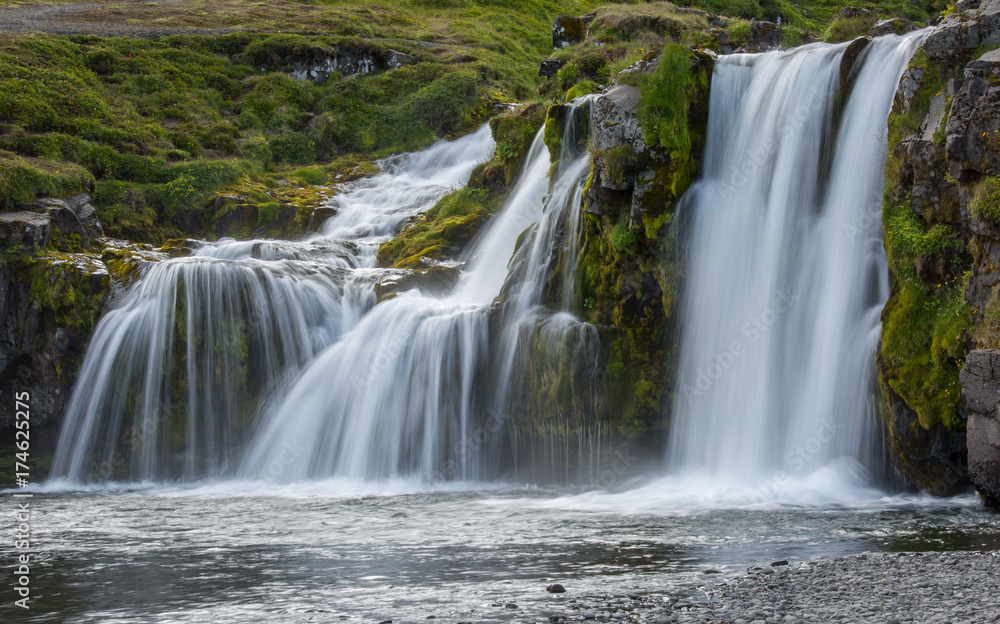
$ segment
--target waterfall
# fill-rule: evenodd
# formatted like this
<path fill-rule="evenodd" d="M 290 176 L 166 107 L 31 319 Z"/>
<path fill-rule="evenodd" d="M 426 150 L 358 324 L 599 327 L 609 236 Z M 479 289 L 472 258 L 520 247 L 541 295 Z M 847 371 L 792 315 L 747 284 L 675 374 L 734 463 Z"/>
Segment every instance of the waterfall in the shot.
<path fill-rule="evenodd" d="M 857 62 L 862 65 L 849 92 L 841 93 L 841 66 L 847 45 L 813 45 L 786 52 L 720 57 L 713 77 L 703 175 L 682 200 L 679 210 L 686 276 L 680 303 L 680 358 L 668 457 L 676 472 L 702 474 L 716 482 L 779 487 L 785 478 L 805 477 L 825 467 L 856 476 L 875 464 L 872 442 L 881 439 L 872 402 L 875 355 L 880 335 L 879 315 L 889 295 L 888 272 L 881 236 L 880 216 L 888 114 L 899 79 L 924 33 L 874 39 Z"/>
<path fill-rule="evenodd" d="M 520 326 L 534 319 L 560 227 L 568 215 L 578 219 L 583 176 L 589 164 L 589 155 L 578 153 L 549 180 L 550 164 L 541 129 L 536 135 L 520 175 L 501 211 L 467 253 L 465 269 L 452 293 L 434 296 L 413 289 L 378 305 L 351 331 L 313 360 L 291 386 L 270 404 L 239 473 L 245 478 L 288 482 L 331 477 L 373 480 L 406 476 L 471 480 L 494 476 L 490 463 L 508 425 L 502 410 Z M 497 297 L 503 310 L 496 336 L 491 337 L 490 316 Z"/>
<path fill-rule="evenodd" d="M 488 125 L 454 142 L 441 142 L 423 152 L 394 157 L 379 163 L 383 173 L 361 181 L 331 202 L 338 212 L 324 223 L 322 233 L 301 241 L 235 241 L 230 238 L 202 246 L 193 256 L 153 263 L 118 305 L 101 319 L 88 348 L 59 439 L 51 475 L 73 481 L 127 479 L 197 478 L 231 473 L 239 465 L 252 434 L 259 404 L 297 376 L 302 368 L 354 327 L 376 303 L 375 282 L 393 272 L 376 268 L 377 248 L 407 219 L 428 209 L 447 192 L 465 184 L 473 168 L 491 156 L 494 145 Z"/>
<path fill-rule="evenodd" d="M 589 327 L 564 312 L 545 320 L 544 296 L 571 302 L 587 155 L 578 136 L 567 134 L 561 164 L 550 180 L 550 159 L 540 129 L 505 205 L 460 261 L 460 279 L 450 292 L 430 294 L 415 288 L 378 302 L 375 283 L 406 272 L 377 268 L 377 250 L 407 219 L 427 210 L 447 192 L 465 184 L 472 169 L 491 155 L 494 145 L 487 125 L 471 136 L 380 162 L 382 172 L 329 201 L 336 211 L 318 234 L 302 241 L 222 241 L 203 245 L 193 256 L 154 263 L 99 324 L 85 358 L 60 437 L 52 475 L 69 481 L 195 479 L 220 476 L 283 482 L 334 477 L 374 480 L 402 476 L 471 480 L 498 474 L 497 453 L 511 453 L 510 426 L 503 413 L 515 353 L 524 330 L 538 320 L 553 351 L 574 358 Z M 552 292 L 548 271 L 562 261 L 562 281 Z M 589 114 L 589 98 L 573 104 L 569 116 Z M 578 426 L 580 439 L 601 434 Z"/>

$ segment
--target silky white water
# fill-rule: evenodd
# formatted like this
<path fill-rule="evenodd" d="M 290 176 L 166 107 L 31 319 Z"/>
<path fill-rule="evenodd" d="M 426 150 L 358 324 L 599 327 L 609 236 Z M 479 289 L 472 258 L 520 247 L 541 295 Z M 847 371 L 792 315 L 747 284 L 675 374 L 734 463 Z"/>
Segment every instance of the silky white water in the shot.
<path fill-rule="evenodd" d="M 858 62 L 863 64 L 848 95 L 840 92 L 841 59 L 847 44 L 806 46 L 792 51 L 720 57 L 713 78 L 703 176 L 683 199 L 680 209 L 686 273 L 680 306 L 680 358 L 668 455 L 673 473 L 699 484 L 692 497 L 786 499 L 791 491 L 800 491 L 801 501 L 879 496 L 865 491 L 882 455 L 880 431 L 872 403 L 875 353 L 880 335 L 879 314 L 889 294 L 888 272 L 879 228 L 888 114 L 899 79 L 923 34 L 876 38 Z"/>
<path fill-rule="evenodd" d="M 508 386 L 513 352 L 517 347 L 519 326 L 534 317 L 558 225 L 569 215 L 578 220 L 583 175 L 589 163 L 588 154 L 565 155 L 572 160 L 549 181 L 550 160 L 540 130 L 530 149 L 522 172 L 502 210 L 468 252 L 468 264 L 453 292 L 438 297 L 411 290 L 377 306 L 350 332 L 316 357 L 289 388 L 271 400 L 238 476 L 288 483 L 334 476 L 370 480 L 415 476 L 434 479 L 479 480 L 497 475 L 496 449 L 508 443 L 500 437 L 509 430 L 502 408 Z M 498 334 L 491 338 L 489 324 L 491 307 L 506 283 Z M 531 230 L 515 254 L 515 245 L 527 227 Z M 590 111 L 586 101 L 576 108 Z"/>
<path fill-rule="evenodd" d="M 516 351 L 525 328 L 544 325 L 547 340 L 577 342 L 589 330 L 566 312 L 550 321 L 540 303 L 549 268 L 559 253 L 575 266 L 583 180 L 590 158 L 576 137 L 567 137 L 561 166 L 551 181 L 549 156 L 539 131 L 505 206 L 466 252 L 457 286 L 443 295 L 409 289 L 376 305 L 376 282 L 407 273 L 377 268 L 376 251 L 409 218 L 428 209 L 448 191 L 465 184 L 472 169 L 491 155 L 494 145 L 487 126 L 470 136 L 380 163 L 383 172 L 329 201 L 338 213 L 322 225 L 322 233 L 300 242 L 226 240 L 202 246 L 193 256 L 156 263 L 98 325 L 64 424 L 52 475 L 72 482 L 117 480 L 146 481 L 216 477 L 286 482 L 332 478 L 374 481 L 397 478 L 480 479 L 502 473 L 498 449 L 514 446 L 503 410 Z M 573 105 L 571 115 L 589 114 L 589 98 Z M 571 298 L 573 266 L 558 296 Z M 501 290 L 499 319 L 491 335 L 490 318 Z M 600 429 L 578 434 L 599 440 Z M 590 447 L 571 449 L 580 456 L 591 452 Z"/>
<path fill-rule="evenodd" d="M 192 256 L 155 263 L 99 323 L 83 363 L 60 436 L 51 476 L 72 481 L 188 479 L 231 474 L 242 460 L 259 404 L 296 376 L 299 370 L 353 327 L 376 302 L 375 282 L 395 272 L 376 268 L 376 249 L 408 218 L 427 210 L 444 194 L 465 184 L 472 169 L 491 156 L 494 145 L 488 125 L 454 142 L 441 142 L 426 151 L 382 160 L 383 173 L 358 182 L 353 189 L 333 199 L 337 214 L 324 223 L 322 233 L 297 242 L 267 240 L 237 241 L 228 238 L 202 247 Z"/>

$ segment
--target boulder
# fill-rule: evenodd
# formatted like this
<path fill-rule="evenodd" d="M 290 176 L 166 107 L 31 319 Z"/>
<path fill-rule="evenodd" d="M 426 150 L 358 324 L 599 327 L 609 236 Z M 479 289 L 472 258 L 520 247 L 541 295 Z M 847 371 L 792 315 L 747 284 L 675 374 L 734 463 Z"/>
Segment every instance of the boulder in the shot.
<path fill-rule="evenodd" d="M 940 61 L 954 66 L 963 62 L 971 52 L 982 46 L 994 46 L 1000 43 L 1000 0 L 984 0 L 980 3 L 966 2 L 959 6 L 966 7 L 964 11 L 956 7 L 956 11 L 944 18 L 925 39 L 923 49 L 928 59 L 933 62 Z"/>
<path fill-rule="evenodd" d="M 556 16 L 553 23 L 552 38 L 553 49 L 560 49 L 584 40 L 587 34 L 587 26 L 594 18 L 594 14 L 583 16 L 576 16 L 560 15 Z"/>
<path fill-rule="evenodd" d="M 876 14 L 873 10 L 861 7 L 851 6 L 845 6 L 839 10 L 837 18 L 840 19 L 872 18 L 876 17 Z"/>
<path fill-rule="evenodd" d="M 541 61 L 539 69 L 538 76 L 545 77 L 555 77 L 558 72 L 566 63 L 566 61 L 551 59 Z"/>
<path fill-rule="evenodd" d="M 310 216 L 309 222 L 307 228 L 307 232 L 319 232 L 324 222 L 338 213 L 337 207 L 327 205 L 315 208 Z"/>
<path fill-rule="evenodd" d="M 62 200 L 75 214 L 86 231 L 88 235 L 94 238 L 99 238 L 104 236 L 104 232 L 96 211 L 92 204 L 92 199 L 90 195 L 86 193 L 79 194 L 67 197 Z"/>
<path fill-rule="evenodd" d="M 413 56 L 393 50 L 389 50 L 386 59 L 386 66 L 390 69 L 395 69 L 405 65 L 415 64 L 416 60 Z"/>
<path fill-rule="evenodd" d="M 0 247 L 9 248 L 20 246 L 29 253 L 38 248 L 43 248 L 48 245 L 51 234 L 51 222 L 48 214 L 31 211 L 21 211 L 19 212 L 0 213 Z"/>
<path fill-rule="evenodd" d="M 919 89 L 922 83 L 924 72 L 923 67 L 915 66 L 906 70 L 902 76 L 894 98 L 894 106 L 898 106 L 903 112 L 909 112 L 913 105 L 913 100 Z"/>
<path fill-rule="evenodd" d="M 626 190 L 632 186 L 632 181 L 620 175 L 612 175 L 611 167 L 622 167 L 623 163 L 611 164 L 611 158 L 633 160 L 649 151 L 649 147 L 645 141 L 645 135 L 637 115 L 639 99 L 639 88 L 621 84 L 611 88 L 594 100 L 591 121 L 592 141 L 596 156 L 594 161 L 595 179 L 600 181 L 600 185 L 609 190 Z"/>
<path fill-rule="evenodd" d="M 618 84 L 594 99 L 592 113 L 592 137 L 595 150 L 604 151 L 625 143 L 631 144 L 636 154 L 644 153 L 647 148 L 642 127 L 637 115 L 639 100 L 639 87 Z"/>
<path fill-rule="evenodd" d="M 973 483 L 986 502 L 992 506 L 1000 505 L 1000 415 L 997 408 L 1000 403 L 1000 350 L 980 349 L 969 353 L 960 376 L 963 394 L 969 414 L 967 435 L 969 475 Z"/>
<path fill-rule="evenodd" d="M 914 30 L 918 27 L 908 20 L 901 18 L 892 18 L 877 21 L 873 26 L 869 32 L 872 37 L 876 37 L 891 34 L 901 35 Z"/>

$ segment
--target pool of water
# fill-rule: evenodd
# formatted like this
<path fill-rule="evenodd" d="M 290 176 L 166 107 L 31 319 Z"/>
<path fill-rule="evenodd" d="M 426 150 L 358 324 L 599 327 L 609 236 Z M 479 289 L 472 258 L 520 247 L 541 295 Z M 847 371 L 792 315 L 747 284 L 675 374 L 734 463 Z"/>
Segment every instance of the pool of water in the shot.
<path fill-rule="evenodd" d="M 602 596 L 627 594 L 700 597 L 723 576 L 741 574 L 748 567 L 782 559 L 791 561 L 874 550 L 992 550 L 1000 547 L 1000 516 L 982 508 L 973 494 L 948 499 L 877 495 L 850 501 L 816 500 L 803 504 L 715 495 L 700 484 L 658 479 L 614 493 L 508 485 L 453 484 L 444 489 L 404 481 L 369 484 L 326 482 L 282 487 L 210 482 L 189 487 L 127 486 L 74 491 L 52 486 L 37 488 L 32 499 L 35 558 L 32 573 L 32 610 L 14 613 L 15 621 L 56 622 L 414 622 L 434 617 L 439 622 L 538 622 L 552 615 L 578 615 L 580 606 L 597 610 Z M 546 585 L 557 582 L 567 587 L 564 594 L 547 594 Z M 4 543 L 3 561 L 14 561 L 15 553 Z M 719 570 L 722 576 L 703 574 L 708 569 Z"/>

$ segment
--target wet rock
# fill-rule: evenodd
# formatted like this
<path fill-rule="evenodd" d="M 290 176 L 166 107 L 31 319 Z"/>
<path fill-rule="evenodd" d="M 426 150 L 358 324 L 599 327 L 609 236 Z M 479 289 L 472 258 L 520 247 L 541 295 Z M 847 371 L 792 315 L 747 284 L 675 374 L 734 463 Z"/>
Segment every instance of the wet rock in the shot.
<path fill-rule="evenodd" d="M 586 620 L 593 620 L 597 618 L 596 614 L 592 612 L 585 612 L 582 617 Z"/>
<path fill-rule="evenodd" d="M 747 52 L 760 52 L 777 49 L 781 44 L 781 28 L 772 22 L 759 20 L 753 20 L 751 23 L 751 42 L 747 47 Z"/>
<path fill-rule="evenodd" d="M 432 266 L 424 269 L 409 270 L 394 272 L 379 280 L 375 286 L 376 297 L 381 301 L 394 297 L 398 294 L 415 288 L 428 295 L 442 294 L 450 290 L 457 283 L 459 275 L 459 268 L 447 266 Z"/>
<path fill-rule="evenodd" d="M 35 256 L 30 249 L 15 261 L 0 263 L 0 399 L 12 406 L 14 392 L 31 391 L 32 417 L 32 455 L 42 455 L 53 451 L 65 404 L 71 392 L 77 368 L 93 328 L 110 290 L 110 277 L 97 254 L 60 252 L 51 256 Z M 0 413 L 0 428 L 12 427 L 13 409 Z M 19 213 L 0 215 L 0 225 L 12 222 L 3 218 Z M 30 213 L 47 220 L 48 214 Z"/>
<path fill-rule="evenodd" d="M 545 77 L 552 77 L 556 76 L 558 72 L 566 63 L 566 61 L 552 59 L 542 60 L 539 67 L 538 76 Z"/>
<path fill-rule="evenodd" d="M 880 390 L 885 407 L 882 411 L 888 432 L 887 447 L 891 461 L 910 483 L 922 490 L 935 495 L 946 495 L 955 491 L 958 486 L 967 482 L 966 451 L 966 438 L 964 433 L 954 433 L 940 423 L 935 423 L 929 430 L 920 423 L 918 415 L 880 376 Z"/>
<path fill-rule="evenodd" d="M 326 220 L 335 216 L 338 212 L 337 208 L 333 206 L 328 205 L 326 206 L 321 206 L 313 210 L 307 228 L 307 232 L 317 232 L 321 229 L 323 224 Z"/>
<path fill-rule="evenodd" d="M 554 583 L 547 586 L 546 591 L 550 593 L 565 593 L 565 589 L 564 586 L 558 583 Z"/>
<path fill-rule="evenodd" d="M 780 560 L 778 561 L 772 562 L 771 565 L 773 567 L 786 566 L 790 563 L 786 560 Z"/>
<path fill-rule="evenodd" d="M 195 239 L 170 239 L 160 247 L 160 251 L 172 257 L 181 257 L 190 255 L 203 246 L 203 242 Z"/>
<path fill-rule="evenodd" d="M 1000 350 L 982 349 L 969 352 L 960 375 L 962 391 L 969 413 L 967 432 L 969 475 L 976 488 L 987 503 L 994 507 L 1000 504 L 1000 414 L 997 409 L 1000 404 Z"/>
<path fill-rule="evenodd" d="M 857 62 L 872 40 L 868 37 L 859 37 L 850 43 L 845 50 L 842 56 L 840 68 L 840 84 L 841 92 L 846 93 L 849 91 L 860 70 L 862 64 Z"/>

